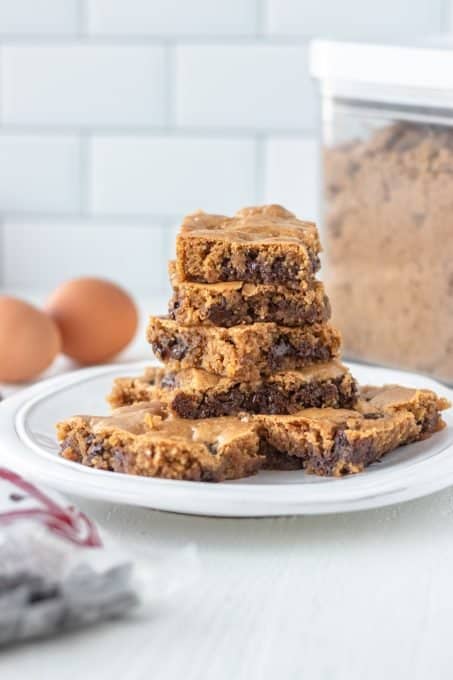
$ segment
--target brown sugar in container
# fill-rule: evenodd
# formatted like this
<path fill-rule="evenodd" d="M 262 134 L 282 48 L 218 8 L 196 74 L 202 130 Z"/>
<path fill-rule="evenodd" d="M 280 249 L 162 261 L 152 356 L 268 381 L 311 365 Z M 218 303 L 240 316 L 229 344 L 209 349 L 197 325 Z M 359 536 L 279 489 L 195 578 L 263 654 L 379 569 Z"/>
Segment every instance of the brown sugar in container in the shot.
<path fill-rule="evenodd" d="M 323 210 L 322 238 L 325 249 L 326 286 L 331 302 L 334 322 L 341 328 L 346 355 L 351 358 L 424 372 L 453 383 L 453 51 L 446 46 L 402 47 L 316 41 L 311 46 L 311 71 L 319 80 L 322 104 Z"/>

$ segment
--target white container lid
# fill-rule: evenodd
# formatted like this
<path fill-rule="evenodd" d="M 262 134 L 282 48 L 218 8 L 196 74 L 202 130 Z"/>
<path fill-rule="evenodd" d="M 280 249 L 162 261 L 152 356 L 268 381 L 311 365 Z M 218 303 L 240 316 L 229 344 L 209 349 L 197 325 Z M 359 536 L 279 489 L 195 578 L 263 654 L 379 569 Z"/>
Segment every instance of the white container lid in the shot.
<path fill-rule="evenodd" d="M 325 40 L 313 40 L 310 45 L 310 74 L 320 80 L 322 91 L 347 97 L 355 97 L 412 104 L 419 104 L 435 106 L 453 106 L 453 43 L 450 39 L 435 38 L 413 45 L 402 45 L 359 43 Z"/>

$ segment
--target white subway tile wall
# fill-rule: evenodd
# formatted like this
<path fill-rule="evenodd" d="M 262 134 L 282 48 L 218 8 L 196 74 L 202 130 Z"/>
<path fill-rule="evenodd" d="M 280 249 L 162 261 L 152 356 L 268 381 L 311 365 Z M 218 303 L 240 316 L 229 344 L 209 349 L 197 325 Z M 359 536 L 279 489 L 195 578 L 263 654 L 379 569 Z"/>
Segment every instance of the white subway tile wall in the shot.
<path fill-rule="evenodd" d="M 88 29 L 91 35 L 130 35 L 169 36 L 255 36 L 258 3 L 254 0 L 162 0 L 88 0 Z"/>
<path fill-rule="evenodd" d="M 84 127 L 91 126 L 160 126 L 165 124 L 165 72 L 164 47 L 131 46 L 81 45 L 71 44 L 62 46 L 4 46 L 1 60 L 2 104 L 2 116 L 5 124 Z"/>
<path fill-rule="evenodd" d="M 3 218 L 9 214 L 52 213 L 76 214 L 80 209 L 81 158 L 79 142 L 76 136 L 58 135 L 51 136 L 39 135 L 28 135 L 4 132 L 0 134 L 0 204 Z"/>
<path fill-rule="evenodd" d="M 5 276 L 9 285 L 19 288 L 29 281 L 39 282 L 43 289 L 51 289 L 64 280 L 81 275 L 96 275 L 112 279 L 120 284 L 147 293 L 160 289 L 163 279 L 166 275 L 166 265 L 163 239 L 164 231 L 159 224 L 145 223 L 133 226 L 127 223 L 97 222 L 93 220 L 62 221 L 53 219 L 44 222 L 18 221 L 7 221 L 4 225 L 3 244 L 5 259 Z M 25 249 L 30 253 L 24 257 Z"/>
<path fill-rule="evenodd" d="M 194 137 L 157 136 L 150 138 L 136 136 L 106 136 L 93 139 L 89 162 L 91 167 L 90 208 L 95 215 L 144 215 L 152 213 L 161 215 L 172 216 L 202 208 L 209 211 L 232 212 L 238 206 L 255 201 L 255 144 L 253 140 L 229 138 L 225 139 Z"/>
<path fill-rule="evenodd" d="M 274 202 L 282 204 L 306 219 L 316 221 L 318 217 L 318 196 L 319 186 L 318 179 L 319 173 L 318 144 L 317 140 L 312 138 L 303 139 L 292 136 L 287 138 L 271 138 L 266 141 L 264 163 L 265 170 L 264 185 L 264 202 Z"/>
<path fill-rule="evenodd" d="M 43 35 L 50 36 L 62 36 L 66 37 L 77 33 L 79 11 L 78 4 L 79 0 L 0 0 L 0 33 L 2 37 Z"/>
<path fill-rule="evenodd" d="M 398 39 L 409 38 L 413 36 L 439 32 L 446 18 L 447 4 L 444 0 L 380 0 L 376 2 L 372 0 L 345 0 L 337 1 L 319 0 L 268 0 L 266 18 L 266 27 L 271 35 L 310 36 L 320 34 L 344 38 L 361 38 L 364 34 L 370 37 Z"/>
<path fill-rule="evenodd" d="M 176 49 L 176 125 L 201 128 L 237 128 L 253 131 L 306 129 L 314 126 L 313 86 L 308 74 L 307 46 L 257 45 L 218 46 L 210 45 L 183 45 Z"/>
<path fill-rule="evenodd" d="M 0 230 L 0 283 L 4 286 L 30 286 L 47 288 L 70 276 L 96 274 L 117 280 L 137 293 L 151 296 L 167 291 L 166 259 L 172 255 L 175 231 L 183 213 L 199 208 L 229 213 L 248 203 L 281 202 L 309 220 L 318 216 L 318 169 L 316 104 L 307 64 L 307 41 L 314 36 L 407 40 L 425 33 L 447 32 L 452 26 L 449 0 L 382 0 L 378 2 L 323 0 L 0 0 Z"/>

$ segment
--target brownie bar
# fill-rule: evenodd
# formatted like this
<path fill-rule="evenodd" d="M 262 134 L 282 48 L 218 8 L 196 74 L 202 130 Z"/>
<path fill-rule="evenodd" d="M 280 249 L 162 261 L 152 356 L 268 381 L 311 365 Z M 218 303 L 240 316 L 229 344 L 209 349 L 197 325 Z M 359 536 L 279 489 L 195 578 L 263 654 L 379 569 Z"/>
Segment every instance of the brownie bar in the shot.
<path fill-rule="evenodd" d="M 181 326 L 176 322 L 166 317 L 151 317 L 148 328 L 147 337 L 157 357 L 171 369 L 200 368 L 212 373 L 242 380 L 257 380 L 260 376 L 281 370 L 297 370 L 315 362 L 326 362 L 339 355 L 340 348 L 340 336 L 337 330 L 328 324 L 315 324 L 298 328 L 292 328 L 266 322 L 228 328 L 200 326 Z"/>
<path fill-rule="evenodd" d="M 428 437 L 445 426 L 439 412 L 450 406 L 449 402 L 430 391 L 389 386 L 380 388 L 365 388 L 356 409 L 306 409 L 291 415 L 260 415 L 239 417 L 229 416 L 196 420 L 182 419 L 168 414 L 166 405 L 157 401 L 118 409 L 110 417 L 77 416 L 58 424 L 57 429 L 61 455 L 66 459 L 99 469 L 138 475 L 200 481 L 219 481 L 247 476 L 264 467 L 283 469 L 303 468 L 312 474 L 337 476 L 359 472 L 397 447 Z"/>
<path fill-rule="evenodd" d="M 294 413 L 304 408 L 315 407 L 330 407 L 351 408 L 356 402 L 357 386 L 348 369 L 337 361 L 316 365 L 297 371 L 279 372 L 255 381 L 243 382 L 224 377 L 220 377 L 199 369 L 186 369 L 176 373 L 161 368 L 149 367 L 142 376 L 135 378 L 119 378 L 115 380 L 113 388 L 108 400 L 114 408 L 158 398 L 166 402 L 173 413 L 182 418 L 198 419 L 238 414 L 242 412 L 276 414 Z"/>
<path fill-rule="evenodd" d="M 439 428 L 439 412 L 450 407 L 449 401 L 442 397 L 438 397 L 432 390 L 407 388 L 396 385 L 386 385 L 382 387 L 364 386 L 360 388 L 360 399 L 356 407 L 368 417 L 375 413 L 384 412 L 392 414 L 401 411 L 408 411 L 412 413 L 422 432 L 430 433 Z"/>
<path fill-rule="evenodd" d="M 288 326 L 299 326 L 304 324 L 327 321 L 330 316 L 330 306 L 322 282 L 302 282 L 299 289 L 291 289 L 281 285 L 267 285 L 239 281 L 210 284 L 203 284 L 181 281 L 176 277 L 175 262 L 170 262 L 169 269 L 174 292 L 169 304 L 169 317 L 184 325 L 214 325 L 226 327 L 241 324 L 249 324 L 257 322 L 273 322 Z"/>
<path fill-rule="evenodd" d="M 275 469 L 287 469 L 292 457 L 300 459 L 299 466 L 313 474 L 338 476 L 359 472 L 397 447 L 428 437 L 445 426 L 439 412 L 451 406 L 448 401 L 437 397 L 432 391 L 403 388 L 396 386 L 386 386 L 379 388 L 365 388 L 355 410 L 333 409 L 308 409 L 293 415 L 279 416 L 254 416 L 260 424 L 261 452 L 268 458 L 265 466 Z M 279 453 L 282 457 L 280 464 Z"/>
<path fill-rule="evenodd" d="M 177 272 L 179 280 L 207 283 L 227 281 L 243 281 L 265 284 L 282 284 L 297 289 L 303 281 L 312 278 L 320 266 L 318 255 L 321 249 L 315 223 L 299 221 L 294 214 L 277 205 L 243 208 L 232 218 L 220 215 L 212 215 L 200 211 L 187 216 L 184 220 L 177 238 Z"/>
<path fill-rule="evenodd" d="M 168 417 L 162 404 L 155 402 L 147 405 L 138 405 L 117 410 L 114 415 L 105 417 L 76 416 L 57 425 L 57 433 L 60 444 L 60 453 L 63 458 L 94 468 L 142 476 L 195 481 L 219 481 L 243 477 L 256 473 L 264 460 L 259 451 L 259 443 L 255 424 L 235 418 L 220 418 L 203 421 L 192 421 Z"/>

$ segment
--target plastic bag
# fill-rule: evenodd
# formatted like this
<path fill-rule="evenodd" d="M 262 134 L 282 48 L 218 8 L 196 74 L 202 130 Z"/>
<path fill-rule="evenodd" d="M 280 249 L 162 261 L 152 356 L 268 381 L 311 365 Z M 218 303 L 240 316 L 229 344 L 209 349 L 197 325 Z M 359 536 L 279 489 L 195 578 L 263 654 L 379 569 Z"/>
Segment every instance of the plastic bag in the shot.
<path fill-rule="evenodd" d="M 171 593 L 193 577 L 197 568 L 197 555 L 190 546 L 181 552 L 180 569 L 174 573 L 174 560 L 158 552 L 153 556 L 152 551 L 145 560 L 131 560 L 108 537 L 102 536 L 96 525 L 84 514 L 57 494 L 39 487 L 8 469 L 0 468 L 0 645 L 85 626 L 101 620 L 124 616 L 139 605 L 148 602 L 150 591 Z M 172 564 L 173 568 L 166 570 L 166 564 Z M 137 572 L 143 578 L 140 584 Z"/>

